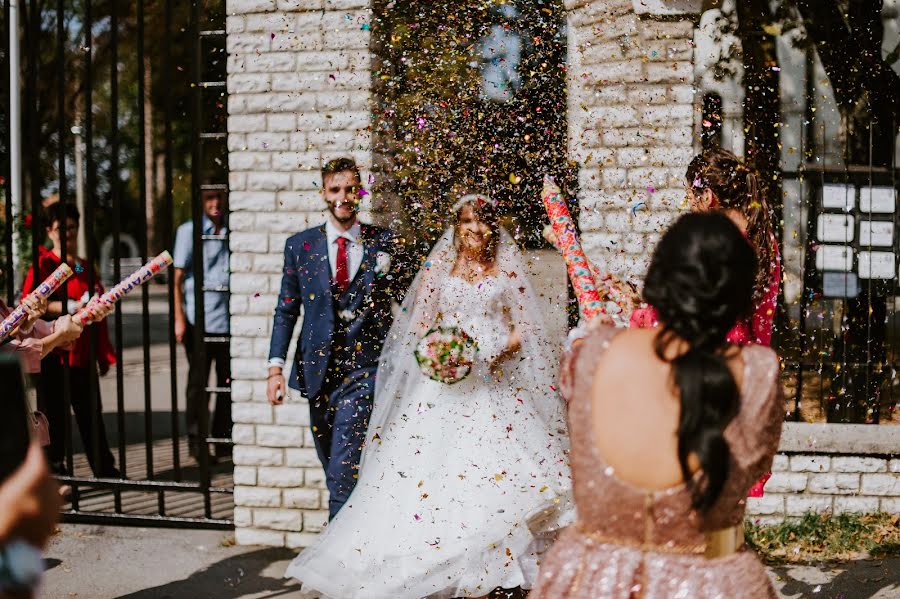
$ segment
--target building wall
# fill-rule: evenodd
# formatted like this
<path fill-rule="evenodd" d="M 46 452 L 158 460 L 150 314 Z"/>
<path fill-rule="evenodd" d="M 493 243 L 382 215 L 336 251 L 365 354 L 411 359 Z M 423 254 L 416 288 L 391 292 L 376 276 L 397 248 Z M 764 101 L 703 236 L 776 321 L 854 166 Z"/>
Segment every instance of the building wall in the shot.
<path fill-rule="evenodd" d="M 871 513 L 880 511 L 895 514 L 900 513 L 900 462 L 896 435 L 891 426 L 876 426 L 868 425 L 785 423 L 780 446 L 781 452 L 776 456 L 772 469 L 772 476 L 765 486 L 765 497 L 748 499 L 747 514 L 749 519 L 766 524 L 799 517 L 809 512 L 820 513 Z"/>
<path fill-rule="evenodd" d="M 327 493 L 309 427 L 309 413 L 306 401 L 294 393 L 284 405 L 273 408 L 265 401 L 266 368 L 273 310 L 280 285 L 284 243 L 291 234 L 324 222 L 324 204 L 319 194 L 321 165 L 330 158 L 351 154 L 364 169 L 365 179 L 372 159 L 369 139 L 371 84 L 369 42 L 371 13 L 368 0 L 227 0 L 227 32 L 229 112 L 229 145 L 232 272 L 231 283 L 235 506 L 236 536 L 240 544 L 305 546 L 327 521 Z M 371 219 L 371 206 L 363 205 L 363 220 Z"/>
<path fill-rule="evenodd" d="M 228 0 L 228 39 L 229 145 L 232 272 L 231 289 L 236 538 L 238 543 L 306 547 L 327 521 L 327 491 L 310 432 L 306 399 L 293 394 L 285 405 L 272 408 L 265 399 L 266 363 L 273 311 L 280 283 L 284 241 L 289 235 L 324 221 L 323 205 L 319 192 L 321 163 L 335 156 L 353 154 L 369 181 L 373 160 L 370 137 L 372 94 L 369 0 Z M 667 3 L 617 0 L 568 0 L 568 111 L 571 159 L 580 165 L 581 226 L 588 255 L 614 272 L 637 279 L 644 272 L 649 251 L 661 231 L 682 209 L 684 171 L 695 150 L 693 136 L 698 98 L 693 91 L 694 20 L 681 13 L 646 6 Z M 817 471 L 807 470 L 807 454 L 799 450 L 778 458 L 768 497 L 750 504 L 754 515 L 772 518 L 798 511 L 802 505 L 843 510 L 852 506 L 898 511 L 898 460 L 863 457 L 861 462 L 835 457 L 815 460 Z M 372 205 L 364 205 L 363 220 L 373 220 Z M 801 494 L 816 498 L 805 503 Z"/>
<path fill-rule="evenodd" d="M 579 219 L 588 256 L 615 273 L 638 281 L 646 269 L 649 253 L 662 229 L 683 209 L 685 168 L 695 152 L 693 131 L 697 101 L 693 86 L 693 58 L 694 14 L 668 15 L 638 14 L 631 0 L 567 0 L 569 39 L 568 89 L 569 157 L 580 165 Z"/>
<path fill-rule="evenodd" d="M 265 398 L 267 356 L 272 314 L 279 286 L 284 242 L 289 235 L 325 220 L 318 189 L 321 164 L 330 157 L 352 153 L 369 175 L 373 160 L 370 136 L 372 94 L 371 13 L 369 0 L 229 0 L 227 25 L 232 274 L 233 392 L 236 526 L 238 543 L 305 546 L 327 521 L 323 474 L 312 443 L 306 399 L 293 395 L 285 405 L 271 408 Z M 645 249 L 676 214 L 684 168 L 692 155 L 693 93 L 691 88 L 693 23 L 689 20 L 659 21 L 638 16 L 631 0 L 569 1 L 568 5 L 571 58 L 569 116 L 572 158 L 581 162 L 581 223 L 588 252 L 595 260 L 607 262 L 615 272 L 637 276 L 644 270 Z M 641 6 L 638 10 L 667 12 L 665 8 Z M 369 205 L 362 218 L 370 221 L 373 214 Z"/>

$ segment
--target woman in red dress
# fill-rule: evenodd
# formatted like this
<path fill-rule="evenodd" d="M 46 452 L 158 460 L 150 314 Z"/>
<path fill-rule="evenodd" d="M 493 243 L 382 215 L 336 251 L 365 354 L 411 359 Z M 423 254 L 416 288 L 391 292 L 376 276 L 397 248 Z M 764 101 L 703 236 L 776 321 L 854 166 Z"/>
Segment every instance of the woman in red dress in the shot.
<path fill-rule="evenodd" d="M 39 408 L 48 418 L 52 443 L 48 448 L 48 459 L 55 474 L 66 474 L 63 462 L 65 455 L 63 432 L 67 416 L 63 400 L 63 362 L 68 359 L 70 382 L 70 400 L 90 465 L 95 476 L 103 478 L 120 478 L 110 449 L 102 417 L 102 409 L 97 369 L 90 366 L 89 336 L 83 335 L 76 340 L 68 353 L 53 352 L 41 361 L 41 371 L 36 384 Z M 81 217 L 74 205 L 63 206 L 57 203 L 48 207 L 46 217 L 47 233 L 53 244 L 53 250 L 39 248 L 37 277 L 33 267 L 29 270 L 23 288 L 23 297 L 27 295 L 60 265 L 62 242 L 67 246 L 67 261 L 75 273 L 67 282 L 66 294 L 60 289 L 50 297 L 45 319 L 54 320 L 66 314 L 72 315 L 86 304 L 90 296 L 102 293 L 103 289 L 96 275 L 93 289 L 89 286 L 92 266 L 77 255 L 77 236 Z M 97 330 L 96 356 L 100 374 L 105 374 L 116 361 L 115 351 L 110 341 L 106 321 L 100 321 L 95 326 Z M 95 411 L 98 427 L 94 429 Z M 95 393 L 92 399 L 90 392 L 92 387 Z"/>
<path fill-rule="evenodd" d="M 751 318 L 737 323 L 728 338 L 729 342 L 743 345 L 754 343 L 767 346 L 771 344 L 774 317 L 781 280 L 781 259 L 771 220 L 771 216 L 767 202 L 760 190 L 759 175 L 734 154 L 719 147 L 704 151 L 693 159 L 686 172 L 687 193 L 691 210 L 695 212 L 722 210 L 747 237 L 756 251 L 759 261 L 754 290 L 754 311 Z M 646 328 L 656 326 L 657 318 L 654 308 L 648 307 L 632 312 L 631 327 Z"/>

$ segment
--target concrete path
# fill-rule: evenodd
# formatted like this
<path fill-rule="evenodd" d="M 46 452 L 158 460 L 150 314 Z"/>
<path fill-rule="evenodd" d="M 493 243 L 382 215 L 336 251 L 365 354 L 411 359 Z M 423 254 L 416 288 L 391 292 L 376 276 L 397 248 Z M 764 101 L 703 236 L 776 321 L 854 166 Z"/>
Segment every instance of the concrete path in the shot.
<path fill-rule="evenodd" d="M 295 552 L 285 549 L 231 546 L 229 532 L 64 525 L 47 552 L 48 566 L 44 588 L 38 599 L 246 599 L 269 598 L 298 599 L 311 597 L 298 592 L 297 583 L 280 578 Z M 783 598 L 795 599 L 900 599 L 900 557 L 887 560 L 862 560 L 841 564 L 798 566 L 771 569 L 770 573 Z"/>

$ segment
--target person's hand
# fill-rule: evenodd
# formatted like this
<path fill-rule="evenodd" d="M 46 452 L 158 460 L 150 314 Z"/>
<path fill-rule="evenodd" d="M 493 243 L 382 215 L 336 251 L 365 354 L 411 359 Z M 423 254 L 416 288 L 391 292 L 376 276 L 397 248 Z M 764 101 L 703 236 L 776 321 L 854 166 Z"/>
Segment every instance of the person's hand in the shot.
<path fill-rule="evenodd" d="M 268 400 L 271 405 L 281 405 L 284 401 L 286 395 L 285 380 L 282 370 L 277 367 L 271 367 L 269 371 L 266 394 Z"/>
<path fill-rule="evenodd" d="M 21 304 L 26 311 L 27 316 L 20 329 L 26 331 L 30 330 L 36 321 L 40 319 L 46 312 L 48 306 L 48 302 L 47 298 L 40 298 L 29 296 L 24 299 Z"/>
<path fill-rule="evenodd" d="M 175 340 L 180 343 L 184 340 L 187 328 L 186 319 L 182 316 L 176 315 L 174 324 L 174 328 Z"/>
<path fill-rule="evenodd" d="M 77 339 L 82 333 L 84 329 L 84 325 L 77 319 L 69 315 L 63 315 L 55 321 L 54 332 L 59 334 L 60 342 L 63 344 L 71 342 Z"/>
<path fill-rule="evenodd" d="M 506 347 L 503 350 L 490 364 L 491 371 L 496 375 L 502 374 L 502 363 L 521 349 L 521 338 L 517 330 L 514 327 L 509 334 Z"/>
<path fill-rule="evenodd" d="M 506 350 L 504 355 L 511 355 L 519 351 L 522 345 L 520 336 L 517 330 L 513 329 L 509 336 Z"/>
<path fill-rule="evenodd" d="M 5 543 L 14 538 L 22 539 L 39 548 L 45 547 L 55 528 L 62 503 L 57 484 L 50 474 L 41 447 L 36 443 L 32 443 L 24 462 L 11 476 L 0 485 L 0 543 Z"/>
<path fill-rule="evenodd" d="M 87 303 L 82 306 L 79 306 L 79 312 L 82 307 L 89 307 L 91 312 L 89 322 L 94 323 L 102 321 L 110 315 L 115 309 L 115 304 L 109 303 L 101 302 L 98 295 L 94 295 Z"/>
<path fill-rule="evenodd" d="M 587 324 L 587 329 L 591 331 L 601 327 L 610 326 L 615 327 L 615 320 L 608 314 L 604 312 L 594 316 Z"/>
<path fill-rule="evenodd" d="M 554 248 L 559 249 L 558 242 L 558 237 L 552 225 L 548 224 L 543 228 L 542 233 L 545 240 L 551 244 Z"/>

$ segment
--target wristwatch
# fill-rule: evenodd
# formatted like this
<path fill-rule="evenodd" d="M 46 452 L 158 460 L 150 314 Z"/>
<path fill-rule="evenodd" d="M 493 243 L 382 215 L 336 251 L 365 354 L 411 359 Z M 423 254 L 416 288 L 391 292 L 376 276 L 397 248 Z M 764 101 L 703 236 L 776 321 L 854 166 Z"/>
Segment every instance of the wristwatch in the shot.
<path fill-rule="evenodd" d="M 41 552 L 32 545 L 24 541 L 16 540 L 1 548 L 0 549 L 0 591 L 16 591 L 32 589 L 38 584 L 44 571 L 44 560 Z"/>

